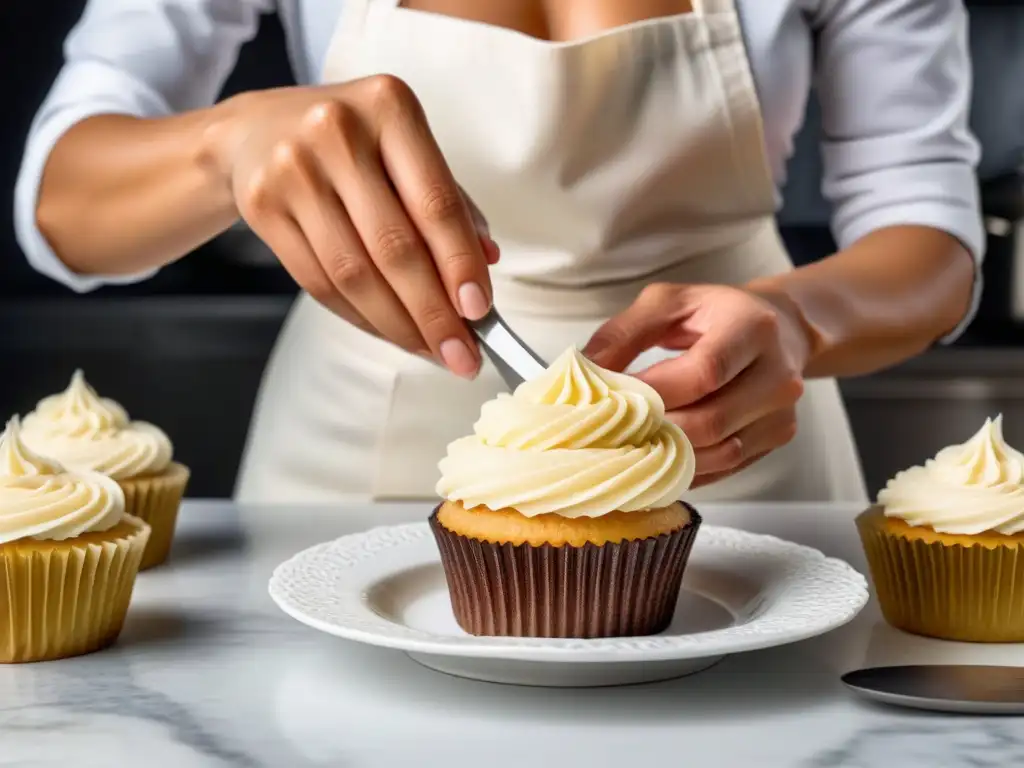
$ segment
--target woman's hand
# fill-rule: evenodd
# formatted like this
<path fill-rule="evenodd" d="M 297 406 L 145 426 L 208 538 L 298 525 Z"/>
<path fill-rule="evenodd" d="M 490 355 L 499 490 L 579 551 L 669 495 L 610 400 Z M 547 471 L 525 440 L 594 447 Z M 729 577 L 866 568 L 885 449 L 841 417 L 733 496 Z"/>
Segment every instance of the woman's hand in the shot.
<path fill-rule="evenodd" d="M 696 450 L 696 486 L 705 485 L 742 469 L 793 438 L 797 427 L 795 405 L 803 391 L 802 373 L 809 354 L 809 341 L 800 324 L 779 299 L 728 286 L 655 284 L 648 286 L 629 309 L 608 321 L 595 334 L 583 352 L 600 366 L 622 372 L 639 354 L 653 347 L 687 351 L 683 355 L 651 366 L 637 376 L 655 388 L 664 399 L 669 419 L 683 428 Z"/>
<path fill-rule="evenodd" d="M 403 82 L 391 76 L 378 76 L 340 85 L 287 88 L 244 94 L 223 103 L 222 116 L 210 129 L 209 158 L 232 191 L 240 215 L 269 246 L 303 289 L 340 317 L 411 352 L 434 357 L 459 376 L 472 377 L 480 365 L 479 351 L 462 318 L 477 319 L 488 311 L 492 298 L 487 266 L 497 260 L 497 247 L 491 242 L 482 216 L 456 183 L 432 135 L 416 97 Z"/>

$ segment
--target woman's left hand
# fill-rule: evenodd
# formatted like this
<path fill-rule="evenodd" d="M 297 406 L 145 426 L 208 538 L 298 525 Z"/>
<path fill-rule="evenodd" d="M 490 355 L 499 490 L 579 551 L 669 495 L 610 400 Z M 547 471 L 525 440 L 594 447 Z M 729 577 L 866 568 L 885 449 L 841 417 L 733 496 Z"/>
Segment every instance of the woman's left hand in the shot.
<path fill-rule="evenodd" d="M 795 405 L 803 391 L 803 371 L 809 355 L 810 341 L 796 315 L 777 298 L 734 287 L 718 285 L 654 284 L 647 287 L 629 309 L 605 323 L 591 339 L 583 353 L 602 367 L 621 372 L 643 352 L 653 347 L 687 351 L 684 355 L 655 364 L 636 375 L 662 395 L 669 419 L 683 428 L 696 450 L 696 488 L 737 472 L 793 438 L 797 429 Z"/>

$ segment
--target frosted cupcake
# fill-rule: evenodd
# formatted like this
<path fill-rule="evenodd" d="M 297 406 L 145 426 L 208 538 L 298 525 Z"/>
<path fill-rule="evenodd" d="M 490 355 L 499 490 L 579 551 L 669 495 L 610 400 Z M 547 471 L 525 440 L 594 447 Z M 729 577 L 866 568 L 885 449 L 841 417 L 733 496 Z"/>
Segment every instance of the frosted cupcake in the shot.
<path fill-rule="evenodd" d="M 121 630 L 150 530 L 143 521 L 125 515 L 124 495 L 117 482 L 99 473 L 66 471 L 58 462 L 35 455 L 21 440 L 17 419 L 10 421 L 0 439 L 0 617 L 0 663 L 25 662 L 69 657 L 98 650 L 114 642 Z"/>
<path fill-rule="evenodd" d="M 950 640 L 982 642 L 1023 642 L 1024 634 L 1024 455 L 1005 443 L 1001 416 L 989 421 L 966 443 L 945 448 L 924 464 L 898 473 L 879 494 L 878 505 L 860 516 L 857 522 L 883 614 L 889 623 L 908 632 Z"/>
<path fill-rule="evenodd" d="M 173 447 L 167 435 L 155 425 L 130 419 L 125 410 L 113 400 L 99 397 L 87 383 L 81 371 L 76 370 L 65 392 L 42 399 L 24 420 L 22 433 L 25 443 L 39 454 L 52 457 L 68 468 L 99 472 L 117 481 L 124 493 L 127 513 L 142 519 L 152 527 L 152 534 L 142 564 L 143 569 L 163 563 L 169 553 L 180 505 L 190 474 L 185 466 L 172 461 Z"/>
<path fill-rule="evenodd" d="M 696 511 L 680 501 L 694 475 L 694 451 L 681 429 L 664 419 L 664 405 L 655 391 L 637 379 L 603 370 L 570 348 L 542 376 L 484 405 L 473 435 L 453 442 L 441 464 L 437 492 L 445 499 L 431 519 L 458 624 L 470 634 L 586 638 L 654 634 L 665 629 L 672 619 L 686 562 L 701 520 Z"/>

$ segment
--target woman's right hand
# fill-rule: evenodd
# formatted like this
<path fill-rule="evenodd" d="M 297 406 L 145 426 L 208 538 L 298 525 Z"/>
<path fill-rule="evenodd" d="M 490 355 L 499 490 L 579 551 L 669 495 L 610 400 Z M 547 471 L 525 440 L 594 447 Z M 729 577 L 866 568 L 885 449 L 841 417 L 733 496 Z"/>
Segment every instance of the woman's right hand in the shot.
<path fill-rule="evenodd" d="M 480 365 L 479 350 L 463 319 L 477 319 L 487 312 L 492 302 L 488 266 L 497 260 L 497 246 L 490 240 L 485 220 L 457 184 L 436 143 L 415 94 L 400 80 L 390 76 L 376 76 L 343 84 L 317 87 L 293 87 L 243 94 L 221 103 L 222 118 L 211 129 L 212 162 L 230 185 L 240 215 L 269 246 L 300 286 L 327 308 L 353 324 L 414 353 L 432 357 L 460 376 L 472 378 Z"/>

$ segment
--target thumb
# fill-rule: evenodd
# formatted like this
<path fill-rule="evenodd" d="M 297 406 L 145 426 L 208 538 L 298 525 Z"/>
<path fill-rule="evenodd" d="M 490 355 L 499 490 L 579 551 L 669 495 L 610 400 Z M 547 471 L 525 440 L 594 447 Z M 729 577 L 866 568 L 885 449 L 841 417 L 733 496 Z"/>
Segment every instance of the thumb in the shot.
<path fill-rule="evenodd" d="M 609 370 L 621 372 L 627 368 L 640 354 L 657 345 L 677 320 L 679 301 L 678 286 L 657 285 L 647 288 L 629 308 L 604 323 L 593 335 L 583 350 L 583 354 L 596 364 Z"/>

